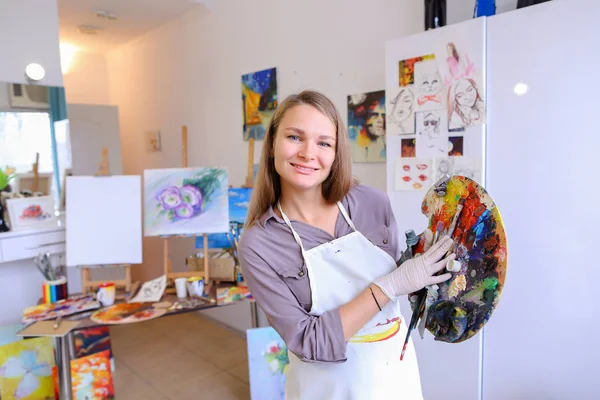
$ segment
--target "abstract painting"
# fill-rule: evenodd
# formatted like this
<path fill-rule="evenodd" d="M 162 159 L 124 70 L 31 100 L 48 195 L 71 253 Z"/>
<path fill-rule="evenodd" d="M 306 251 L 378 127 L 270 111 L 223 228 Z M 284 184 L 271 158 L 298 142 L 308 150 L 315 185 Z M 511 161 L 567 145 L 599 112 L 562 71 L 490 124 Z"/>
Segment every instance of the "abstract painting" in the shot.
<path fill-rule="evenodd" d="M 475 181 L 461 176 L 453 176 L 448 182 L 443 197 L 439 196 L 433 188 L 428 191 L 422 203 L 422 212 L 429 220 L 428 229 L 439 236 L 447 234 L 455 240 L 452 249 L 459 263 L 458 268 L 452 268 L 450 280 L 437 284 L 438 290 L 428 295 L 428 306 L 425 312 L 425 326 L 438 342 L 460 343 L 476 335 L 490 318 L 500 299 L 506 276 L 508 256 L 507 239 L 503 221 L 498 208 L 489 193 Z M 423 242 L 418 242 L 415 254 L 423 253 Z M 415 308 L 414 296 L 409 296 L 412 308 Z"/>
<path fill-rule="evenodd" d="M 79 358 L 71 361 L 71 366 L 72 394 L 74 399 L 80 400 L 96 400 L 115 399 L 115 394 L 111 362 L 111 352 L 107 350 Z"/>
<path fill-rule="evenodd" d="M 271 327 L 264 327 L 260 328 L 252 329 L 247 330 L 247 338 L 249 373 L 251 399 L 257 399 L 283 400 L 285 395 L 285 385 L 287 369 L 289 364 L 288 351 L 283 341 L 277 332 Z"/>
<path fill-rule="evenodd" d="M 464 141 L 463 136 L 450 136 L 449 138 L 448 149 L 448 155 L 451 156 L 462 156 L 464 155 L 463 148 L 463 143 Z"/>
<path fill-rule="evenodd" d="M 410 191 L 426 189 L 433 183 L 432 178 L 432 160 L 429 158 L 397 158 L 395 166 L 395 191 Z"/>
<path fill-rule="evenodd" d="M 0 398 L 4 400 L 20 399 L 24 400 L 55 399 L 53 375 L 52 371 L 55 364 L 52 338 L 43 337 L 24 340 L 9 344 L 0 347 Z"/>
<path fill-rule="evenodd" d="M 444 109 L 425 111 L 416 113 L 416 151 L 417 157 L 442 157 L 447 156 L 448 150 L 448 142 L 447 119 Z"/>
<path fill-rule="evenodd" d="M 385 91 L 381 91 L 352 95 L 348 96 L 348 132 L 352 145 L 352 156 L 353 162 L 360 163 L 381 162 L 385 162 L 386 158 L 386 143 L 385 139 L 386 127 L 385 123 L 386 119 L 385 110 Z"/>
<path fill-rule="evenodd" d="M 415 63 L 425 60 L 431 60 L 435 59 L 434 54 L 430 54 L 423 56 L 399 61 L 399 85 L 403 87 L 414 84 L 414 67 Z"/>
<path fill-rule="evenodd" d="M 198 167 L 193 168 L 153 169 L 144 171 L 144 236 L 177 235 L 189 235 L 211 233 L 227 232 L 229 227 L 228 208 L 228 181 L 227 170 L 223 168 Z"/>
<path fill-rule="evenodd" d="M 415 69 L 415 92 L 416 111 L 420 111 L 435 110 L 444 108 L 445 103 L 444 96 L 444 88 L 441 76 L 438 69 L 438 66 L 435 60 L 424 60 L 416 63 L 414 67 Z"/>
<path fill-rule="evenodd" d="M 252 138 L 256 140 L 263 140 L 269 122 L 278 104 L 277 99 L 277 89 L 276 68 L 272 68 L 247 74 L 242 76 L 242 94 L 243 110 L 244 132 L 243 137 L 246 141 Z"/>
<path fill-rule="evenodd" d="M 237 240 L 242 233 L 241 227 L 245 223 L 249 204 L 252 192 L 252 188 L 228 188 L 228 194 L 229 198 L 228 202 L 229 206 L 229 231 L 225 233 L 208 234 L 208 248 L 230 248 L 234 247 L 234 236 Z M 204 244 L 203 237 L 199 236 L 196 239 L 196 248 L 203 248 Z"/>
<path fill-rule="evenodd" d="M 389 135 L 403 135 L 415 133 L 414 98 L 414 85 L 409 85 L 404 87 L 387 88 L 385 96 L 387 101 L 386 108 L 386 133 Z"/>

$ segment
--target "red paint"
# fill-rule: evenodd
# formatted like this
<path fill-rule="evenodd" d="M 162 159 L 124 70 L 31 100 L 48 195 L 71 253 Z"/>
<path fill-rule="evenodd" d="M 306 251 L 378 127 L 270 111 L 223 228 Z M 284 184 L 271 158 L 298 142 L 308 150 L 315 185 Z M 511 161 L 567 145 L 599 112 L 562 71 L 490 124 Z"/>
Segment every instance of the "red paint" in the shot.
<path fill-rule="evenodd" d="M 426 175 L 422 174 L 418 177 L 421 181 L 425 181 L 429 178 Z"/>
<path fill-rule="evenodd" d="M 404 165 L 403 168 L 405 171 L 409 171 L 410 169 L 410 165 Z"/>
<path fill-rule="evenodd" d="M 409 182 L 411 180 L 410 176 L 405 176 L 401 178 L 406 182 Z"/>

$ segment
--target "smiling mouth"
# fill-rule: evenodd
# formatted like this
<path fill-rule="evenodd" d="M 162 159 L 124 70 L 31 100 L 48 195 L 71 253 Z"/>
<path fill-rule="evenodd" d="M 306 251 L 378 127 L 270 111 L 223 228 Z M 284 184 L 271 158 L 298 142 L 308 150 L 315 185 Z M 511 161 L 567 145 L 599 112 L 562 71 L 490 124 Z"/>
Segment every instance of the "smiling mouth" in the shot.
<path fill-rule="evenodd" d="M 299 170 L 304 171 L 310 172 L 318 170 L 316 168 L 312 168 L 300 166 L 296 164 L 290 163 L 293 167 Z"/>

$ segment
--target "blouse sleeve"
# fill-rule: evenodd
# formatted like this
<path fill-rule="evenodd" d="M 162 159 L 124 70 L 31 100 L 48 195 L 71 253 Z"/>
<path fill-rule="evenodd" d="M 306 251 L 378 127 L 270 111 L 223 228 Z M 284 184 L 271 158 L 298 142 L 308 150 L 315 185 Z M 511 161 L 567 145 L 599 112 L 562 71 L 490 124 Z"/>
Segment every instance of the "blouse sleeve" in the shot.
<path fill-rule="evenodd" d="M 239 253 L 240 263 L 248 286 L 257 303 L 265 313 L 270 324 L 279 333 L 289 350 L 304 362 L 325 363 L 337 363 L 346 361 L 346 343 L 344 337 L 340 314 L 338 309 L 328 311 L 319 316 L 312 316 L 301 306 L 288 286 L 277 273 L 243 237 L 239 247 Z"/>

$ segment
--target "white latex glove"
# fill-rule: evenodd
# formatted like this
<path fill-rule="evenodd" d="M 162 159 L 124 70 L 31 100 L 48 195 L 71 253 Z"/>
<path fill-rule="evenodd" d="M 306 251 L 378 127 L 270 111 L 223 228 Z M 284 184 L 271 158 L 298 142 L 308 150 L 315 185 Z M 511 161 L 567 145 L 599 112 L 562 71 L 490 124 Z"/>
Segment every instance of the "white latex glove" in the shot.
<path fill-rule="evenodd" d="M 391 273 L 375 280 L 374 283 L 379 286 L 387 297 L 393 300 L 400 296 L 415 292 L 427 286 L 443 282 L 447 280 L 452 276 L 449 272 L 438 276 L 433 275 L 444 268 L 447 261 L 455 258 L 455 254 L 451 254 L 443 260 L 439 261 L 444 255 L 453 245 L 453 241 L 449 236 L 444 236 L 435 244 L 419 257 L 413 258 L 405 262 Z"/>

